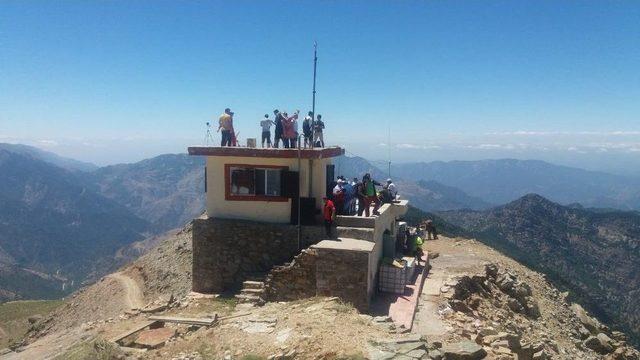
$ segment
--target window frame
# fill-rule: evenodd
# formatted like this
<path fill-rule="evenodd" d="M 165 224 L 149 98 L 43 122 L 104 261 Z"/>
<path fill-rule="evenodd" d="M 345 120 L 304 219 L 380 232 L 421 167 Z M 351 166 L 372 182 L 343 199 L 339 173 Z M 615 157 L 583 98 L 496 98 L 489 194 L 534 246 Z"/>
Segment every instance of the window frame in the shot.
<path fill-rule="evenodd" d="M 290 199 L 281 195 L 280 196 L 260 195 L 239 195 L 231 193 L 231 168 L 235 167 L 257 169 L 275 169 L 283 171 L 289 171 L 289 166 L 271 165 L 243 164 L 225 164 L 224 170 L 225 182 L 225 201 L 250 201 L 283 202 L 288 202 Z"/>

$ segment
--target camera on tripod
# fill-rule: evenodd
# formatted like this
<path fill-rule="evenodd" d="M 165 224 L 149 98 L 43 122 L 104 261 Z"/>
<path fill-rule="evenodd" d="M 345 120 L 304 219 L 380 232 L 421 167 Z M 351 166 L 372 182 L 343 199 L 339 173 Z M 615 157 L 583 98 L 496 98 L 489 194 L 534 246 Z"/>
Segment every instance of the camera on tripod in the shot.
<path fill-rule="evenodd" d="M 210 142 L 213 146 L 214 140 L 211 131 L 211 126 L 210 122 L 206 122 L 206 126 L 207 128 L 205 138 L 205 146 L 209 146 Z"/>

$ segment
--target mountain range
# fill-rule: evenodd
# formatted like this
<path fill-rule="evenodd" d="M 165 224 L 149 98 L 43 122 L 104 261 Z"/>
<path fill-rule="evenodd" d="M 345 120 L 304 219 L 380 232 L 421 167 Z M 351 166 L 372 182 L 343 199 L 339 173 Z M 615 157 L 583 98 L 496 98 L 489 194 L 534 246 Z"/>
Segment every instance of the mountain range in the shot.
<path fill-rule="evenodd" d="M 476 162 L 424 163 L 392 166 L 392 174 L 401 194 L 415 206 L 407 216 L 417 218 L 431 217 L 441 230 L 453 235 L 471 234 L 546 273 L 569 289 L 601 317 L 623 325 L 637 337 L 638 315 L 632 310 L 637 307 L 638 283 L 638 245 L 638 212 L 623 212 L 614 208 L 633 208 L 634 179 L 554 165 L 535 161 L 492 160 Z M 49 298 L 62 296 L 81 284 L 103 275 L 142 253 L 159 239 L 157 235 L 181 226 L 203 212 L 203 159 L 182 154 L 163 155 L 132 164 L 121 164 L 99 168 L 70 166 L 74 162 L 22 147 L 4 145 L 0 151 L 0 301 L 18 298 Z M 389 176 L 366 159 L 355 157 L 339 157 L 335 162 L 337 174 L 351 178 L 368 172 L 381 183 Z M 495 206 L 522 195 L 532 187 L 555 202 L 531 195 L 506 205 Z"/>
<path fill-rule="evenodd" d="M 36 158 L 32 155 L 0 149 L 0 273 L 0 300 L 27 297 L 55 297 L 68 292 L 86 280 L 94 278 L 115 267 L 107 255 L 132 242 L 143 239 L 150 230 L 149 223 L 133 214 L 123 206 L 91 190 L 77 174 Z"/>
<path fill-rule="evenodd" d="M 546 274 L 548 278 L 570 291 L 571 297 L 586 306 L 604 322 L 618 324 L 638 341 L 640 336 L 640 278 L 640 213 L 633 211 L 597 211 L 581 208 L 563 206 L 535 194 L 529 194 L 508 204 L 483 211 L 457 210 L 437 213 L 446 221 L 463 229 L 470 235 L 503 252 L 534 269 Z"/>
<path fill-rule="evenodd" d="M 507 203 L 529 193 L 535 193 L 562 204 L 579 203 L 586 207 L 613 208 L 624 210 L 640 210 L 640 179 L 556 165 L 537 160 L 500 159 L 496 160 L 433 162 L 408 163 L 392 165 L 391 172 L 395 176 L 414 181 L 435 181 L 460 190 L 471 196 L 476 197 L 488 203 L 496 205 Z"/>

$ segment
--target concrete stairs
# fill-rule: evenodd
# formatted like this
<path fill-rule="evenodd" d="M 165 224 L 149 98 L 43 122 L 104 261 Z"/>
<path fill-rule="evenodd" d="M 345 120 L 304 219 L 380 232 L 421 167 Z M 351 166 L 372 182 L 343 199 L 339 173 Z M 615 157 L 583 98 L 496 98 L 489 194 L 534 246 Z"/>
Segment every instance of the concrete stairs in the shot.
<path fill-rule="evenodd" d="M 371 229 L 375 228 L 376 217 L 371 217 L 347 216 L 338 215 L 336 218 L 336 224 L 340 227 L 366 228 L 371 228 Z"/>
<path fill-rule="evenodd" d="M 374 242 L 374 228 L 347 227 L 349 226 L 337 226 L 337 234 L 338 238 L 350 238 L 367 241 Z"/>
<path fill-rule="evenodd" d="M 245 303 L 252 304 L 258 306 L 264 305 L 265 301 L 263 297 L 265 289 L 264 288 L 264 276 L 260 279 L 252 278 L 251 280 L 247 280 L 243 282 L 243 286 L 239 294 L 235 295 L 235 298 L 238 299 L 239 303 Z"/>

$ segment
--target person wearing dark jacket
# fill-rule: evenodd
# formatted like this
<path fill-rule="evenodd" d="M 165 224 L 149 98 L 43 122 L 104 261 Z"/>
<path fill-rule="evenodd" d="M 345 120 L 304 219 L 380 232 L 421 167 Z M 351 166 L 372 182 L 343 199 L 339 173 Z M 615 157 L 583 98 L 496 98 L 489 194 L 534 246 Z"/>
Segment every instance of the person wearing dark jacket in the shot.
<path fill-rule="evenodd" d="M 358 204 L 357 213 L 358 216 L 362 216 L 365 208 L 365 200 L 366 196 L 364 190 L 364 186 L 362 182 L 358 180 L 357 179 L 354 186 Z"/>
<path fill-rule="evenodd" d="M 273 111 L 275 116 L 274 123 L 275 123 L 274 140 L 274 148 L 279 148 L 280 140 L 282 140 L 283 136 L 283 117 L 281 113 L 277 109 Z"/>

